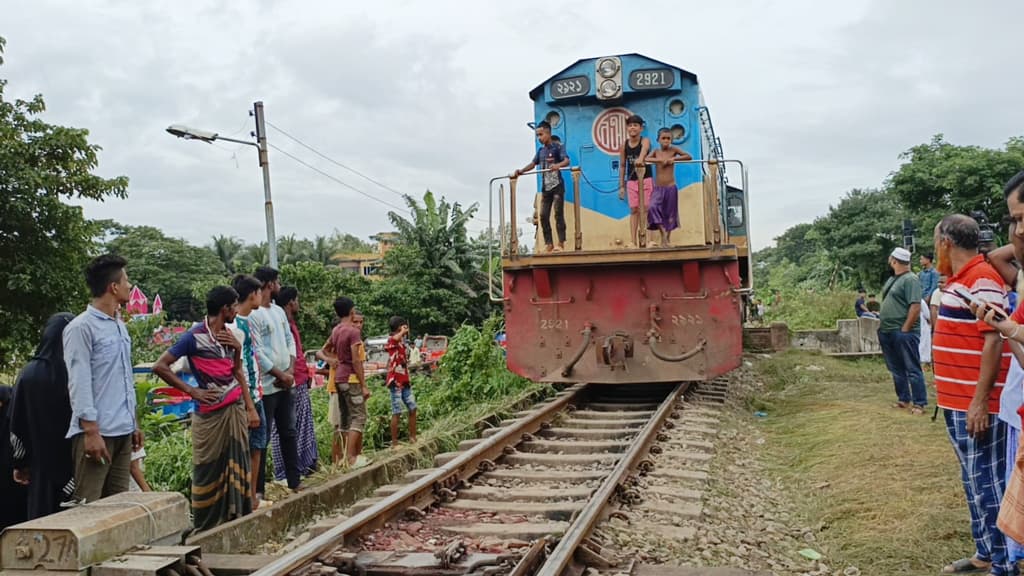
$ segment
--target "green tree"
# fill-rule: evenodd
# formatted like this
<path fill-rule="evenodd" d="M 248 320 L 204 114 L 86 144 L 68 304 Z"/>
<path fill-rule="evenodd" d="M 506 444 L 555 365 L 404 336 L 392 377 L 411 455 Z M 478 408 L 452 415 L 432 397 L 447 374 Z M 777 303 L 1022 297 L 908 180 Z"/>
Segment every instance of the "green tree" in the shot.
<path fill-rule="evenodd" d="M 953 212 L 968 214 L 976 210 L 984 210 L 991 222 L 998 222 L 1007 214 L 1002 192 L 1005 183 L 1024 166 L 1024 137 L 1010 138 L 1003 149 L 993 149 L 976 146 L 961 146 L 948 143 L 940 133 L 931 142 L 913 147 L 899 157 L 905 161 L 888 179 L 887 187 L 905 207 L 918 214 L 928 214 L 937 222 L 936 212 L 946 214 Z"/>
<path fill-rule="evenodd" d="M 387 279 L 375 293 L 374 303 L 407 317 L 415 330 L 449 334 L 465 321 L 476 324 L 489 316 L 490 306 L 486 292 L 487 280 L 485 266 L 486 246 L 469 240 L 465 225 L 477 209 L 476 203 L 465 210 L 458 204 L 449 204 L 443 197 L 438 201 L 429 189 L 424 195 L 422 204 L 410 196 L 404 196 L 410 211 L 410 218 L 390 211 L 389 217 L 398 234 L 396 244 L 385 257 L 384 272 Z"/>
<path fill-rule="evenodd" d="M 42 326 L 48 316 L 61 310 L 76 311 L 83 306 L 87 296 L 81 271 L 96 246 L 95 240 L 100 227 L 85 219 L 80 207 L 66 204 L 67 199 L 105 200 L 110 197 L 126 198 L 128 181 L 124 176 L 108 179 L 95 175 L 100 147 L 88 141 L 88 130 L 48 124 L 41 117 L 46 108 L 42 94 L 27 100 L 5 98 L 6 79 L 0 78 L 0 190 L 3 200 L 0 210 L 0 252 L 3 264 L 0 268 L 0 366 L 8 366 L 36 344 Z M 3 62 L 4 39 L 0 37 L 0 66 Z"/>
<path fill-rule="evenodd" d="M 375 246 L 349 233 L 345 233 L 335 230 L 330 239 L 330 244 L 335 251 L 335 254 L 346 254 L 369 253 L 375 251 Z"/>
<path fill-rule="evenodd" d="M 374 333 L 386 325 L 386 319 L 381 314 L 369 311 L 364 307 L 372 290 L 371 281 L 361 276 L 347 273 L 335 267 L 326 267 L 312 260 L 293 264 L 284 264 L 281 268 L 282 284 L 295 286 L 299 293 L 300 310 L 297 319 L 299 330 L 307 349 L 319 348 L 328 336 L 333 326 L 336 315 L 333 308 L 333 303 L 336 298 L 344 295 L 353 299 L 366 317 L 365 336 Z"/>
<path fill-rule="evenodd" d="M 125 226 L 115 231 L 115 237 L 107 243 L 107 249 L 128 259 L 128 278 L 152 299 L 159 293 L 170 320 L 191 320 L 199 318 L 203 314 L 204 306 L 202 299 L 193 297 L 193 285 L 199 283 L 226 283 L 227 271 L 221 261 L 208 249 L 194 246 L 182 239 L 169 237 L 157 228 L 146 226 Z"/>
<path fill-rule="evenodd" d="M 316 235 L 312 241 L 310 256 L 311 260 L 325 266 L 329 265 L 334 261 L 334 256 L 338 253 L 335 244 L 331 238 L 320 235 Z"/>
<path fill-rule="evenodd" d="M 278 249 L 278 257 L 281 264 L 297 263 L 309 260 L 312 246 L 309 240 L 299 239 L 293 234 L 288 236 L 282 237 L 277 239 Z"/>
<path fill-rule="evenodd" d="M 211 250 L 223 264 L 226 270 L 230 274 L 234 274 L 244 245 L 241 241 L 236 238 L 228 236 L 219 235 L 212 238 Z"/>
<path fill-rule="evenodd" d="M 269 248 L 265 241 L 260 243 L 246 246 L 243 251 L 239 259 L 242 266 L 240 271 L 251 274 L 258 266 L 269 264 Z"/>
<path fill-rule="evenodd" d="M 829 269 L 825 286 L 831 289 L 841 286 L 854 288 L 853 284 L 879 285 L 891 274 L 886 260 L 893 248 L 902 244 L 901 228 L 904 212 L 900 207 L 894 194 L 880 190 L 852 190 L 835 206 L 831 207 L 827 215 L 815 221 L 813 225 L 813 236 L 818 239 L 818 244 L 828 255 L 825 267 Z M 839 276 L 845 276 L 846 282 L 836 282 Z M 839 274 L 845 267 L 847 274 Z"/>

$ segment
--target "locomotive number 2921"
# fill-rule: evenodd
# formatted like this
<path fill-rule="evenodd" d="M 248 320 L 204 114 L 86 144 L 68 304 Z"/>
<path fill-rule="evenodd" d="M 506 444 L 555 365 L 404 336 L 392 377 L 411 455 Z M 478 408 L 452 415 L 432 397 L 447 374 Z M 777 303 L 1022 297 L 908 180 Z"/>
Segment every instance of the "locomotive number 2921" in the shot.
<path fill-rule="evenodd" d="M 542 319 L 540 322 L 540 330 L 562 330 L 568 328 L 568 320 L 562 319 Z"/>
<path fill-rule="evenodd" d="M 675 326 L 699 325 L 703 324 L 703 320 L 701 316 L 692 314 L 684 315 L 671 315 L 671 323 Z"/>

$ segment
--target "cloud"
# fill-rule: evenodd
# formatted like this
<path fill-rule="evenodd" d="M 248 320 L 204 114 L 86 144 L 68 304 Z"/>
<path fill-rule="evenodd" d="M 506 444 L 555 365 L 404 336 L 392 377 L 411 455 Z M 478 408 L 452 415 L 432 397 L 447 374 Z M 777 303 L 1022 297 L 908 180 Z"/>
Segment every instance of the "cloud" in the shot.
<path fill-rule="evenodd" d="M 622 2 L 577 0 L 559 3 L 380 2 L 370 5 L 321 1 L 240 3 L 200 1 L 128 3 L 111 1 L 15 0 L 6 13 L 8 95 L 45 94 L 49 121 L 88 128 L 102 148 L 100 174 L 130 176 L 130 199 L 86 204 L 88 216 L 156 226 L 200 244 L 221 233 L 256 241 L 264 239 L 262 179 L 252 148 L 223 143 L 212 146 L 172 139 L 163 128 L 180 122 L 244 139 L 253 128 L 248 114 L 254 100 L 265 101 L 268 121 L 305 143 L 396 190 L 419 196 L 426 187 L 466 205 L 479 201 L 486 220 L 488 179 L 525 163 L 532 153 L 530 89 L 578 58 L 637 51 L 697 73 L 727 154 L 750 166 L 754 246 L 764 246 L 790 225 L 821 215 L 848 189 L 878 186 L 898 164 L 897 154 L 941 131 L 954 141 L 994 146 L 1023 131 L 1015 99 L 1022 86 L 1015 69 L 1015 25 L 1024 15 L 1024 5 L 1008 0 L 989 3 L 984 10 L 950 1 L 889 3 L 861 0 L 827 7 L 811 1 L 701 4 L 653 3 L 625 19 Z M 364 237 L 389 228 L 386 203 L 404 205 L 398 196 L 327 161 L 272 128 L 270 143 L 361 190 L 373 200 L 303 167 L 275 149 L 270 157 L 278 235 L 327 235 L 335 228 Z"/>

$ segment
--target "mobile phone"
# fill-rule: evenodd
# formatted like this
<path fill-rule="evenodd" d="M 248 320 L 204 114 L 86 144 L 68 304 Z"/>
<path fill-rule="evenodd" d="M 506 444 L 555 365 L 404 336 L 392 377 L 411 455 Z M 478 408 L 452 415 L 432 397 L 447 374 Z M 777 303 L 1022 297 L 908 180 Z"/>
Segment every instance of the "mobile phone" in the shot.
<path fill-rule="evenodd" d="M 1006 313 L 997 306 L 991 303 L 985 302 L 977 298 L 968 291 L 960 287 L 957 287 L 952 289 L 953 294 L 969 305 L 972 303 L 979 306 L 983 304 L 995 310 L 994 320 L 999 321 L 1004 321 L 1007 317 Z"/>

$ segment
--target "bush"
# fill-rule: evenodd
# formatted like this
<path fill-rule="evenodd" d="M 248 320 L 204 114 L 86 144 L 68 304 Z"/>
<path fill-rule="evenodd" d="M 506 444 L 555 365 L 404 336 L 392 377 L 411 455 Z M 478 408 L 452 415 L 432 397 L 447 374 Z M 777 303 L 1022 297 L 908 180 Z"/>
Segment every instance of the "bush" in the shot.
<path fill-rule="evenodd" d="M 835 329 L 837 320 L 854 318 L 854 304 L 858 295 L 852 291 L 833 291 L 831 292 L 795 292 L 783 294 L 780 304 L 769 304 L 766 314 L 766 322 L 785 322 L 791 330 L 820 329 Z"/>

